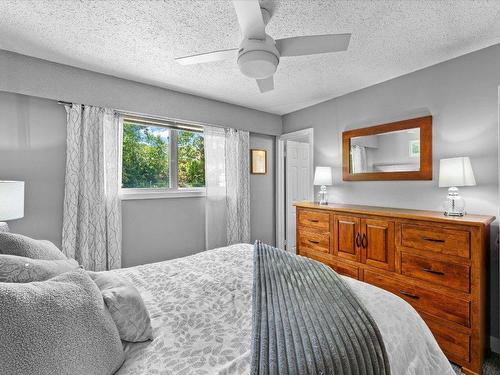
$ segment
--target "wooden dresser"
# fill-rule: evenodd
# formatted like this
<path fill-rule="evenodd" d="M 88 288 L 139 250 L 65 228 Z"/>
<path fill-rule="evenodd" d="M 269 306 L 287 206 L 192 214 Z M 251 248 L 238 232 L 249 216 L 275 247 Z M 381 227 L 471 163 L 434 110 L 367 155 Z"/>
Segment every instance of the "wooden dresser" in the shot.
<path fill-rule="evenodd" d="M 380 287 L 393 293 L 410 303 L 420 314 L 430 328 L 442 349 L 450 360 L 462 366 L 464 374 L 480 374 L 486 345 L 485 316 L 487 255 L 489 244 L 489 225 L 496 218 L 489 216 L 469 215 L 459 218 L 446 217 L 441 212 L 396 209 L 362 206 L 332 204 L 324 206 L 308 202 L 296 203 L 297 212 L 297 253 L 324 262 L 340 273 Z"/>

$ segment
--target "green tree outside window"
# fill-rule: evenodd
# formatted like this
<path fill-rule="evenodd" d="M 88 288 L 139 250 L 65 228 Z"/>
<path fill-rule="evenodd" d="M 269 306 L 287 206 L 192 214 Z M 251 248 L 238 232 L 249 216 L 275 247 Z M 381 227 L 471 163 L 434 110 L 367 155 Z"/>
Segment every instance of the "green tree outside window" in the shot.
<path fill-rule="evenodd" d="M 205 186 L 204 140 L 201 133 L 186 131 L 178 131 L 178 136 L 177 143 L 178 149 L 177 153 L 178 159 L 178 185 L 180 188 L 199 187 Z"/>
<path fill-rule="evenodd" d="M 147 126 L 127 121 L 123 121 L 122 173 L 122 188 L 168 188 L 172 186 L 170 179 L 170 143 L 172 139 L 172 132 L 177 132 L 177 156 L 178 188 L 186 188 L 203 187 L 205 183 L 204 166 L 204 150 L 203 133 L 171 129 L 159 126 Z"/>

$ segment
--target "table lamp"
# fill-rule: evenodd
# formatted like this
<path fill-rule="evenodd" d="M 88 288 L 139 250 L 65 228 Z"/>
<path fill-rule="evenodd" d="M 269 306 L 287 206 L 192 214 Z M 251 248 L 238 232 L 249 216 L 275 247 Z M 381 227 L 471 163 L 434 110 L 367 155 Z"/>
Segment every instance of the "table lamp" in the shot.
<path fill-rule="evenodd" d="M 439 187 L 449 187 L 447 199 L 444 203 L 444 215 L 449 216 L 463 216 L 466 214 L 465 209 L 465 201 L 459 194 L 458 186 L 474 186 L 476 184 L 471 164 L 469 157 L 458 157 L 454 158 L 440 159 L 439 182 Z"/>
<path fill-rule="evenodd" d="M 6 221 L 22 218 L 24 215 L 24 181 L 0 181 L 0 232 L 8 232 L 9 228 Z"/>
<path fill-rule="evenodd" d="M 332 171 L 331 167 L 323 167 L 319 166 L 315 168 L 314 181 L 314 185 L 321 186 L 319 194 L 319 204 L 324 205 L 328 204 L 327 188 L 325 187 L 332 185 Z"/>

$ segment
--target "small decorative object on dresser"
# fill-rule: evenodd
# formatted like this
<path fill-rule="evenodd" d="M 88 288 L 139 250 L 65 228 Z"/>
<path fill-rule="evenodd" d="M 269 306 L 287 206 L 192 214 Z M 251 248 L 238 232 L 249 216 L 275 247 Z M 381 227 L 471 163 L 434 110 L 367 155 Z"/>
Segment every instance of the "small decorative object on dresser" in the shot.
<path fill-rule="evenodd" d="M 415 308 L 429 327 L 448 359 L 460 365 L 464 374 L 479 375 L 485 354 L 486 332 L 486 266 L 488 250 L 490 224 L 495 218 L 491 216 L 469 215 L 462 217 L 446 217 L 440 212 L 335 204 L 323 205 L 307 202 L 295 203 L 297 210 L 297 253 L 320 261 L 330 266 L 338 272 L 389 291 L 405 300 Z"/>
<path fill-rule="evenodd" d="M 324 205 L 328 204 L 328 195 L 326 186 L 332 185 L 332 171 L 331 167 L 322 167 L 318 166 L 315 170 L 314 179 L 314 185 L 321 186 L 319 194 L 319 203 Z"/>
<path fill-rule="evenodd" d="M 260 174 L 265 175 L 267 172 L 267 152 L 266 150 L 258 149 L 251 149 L 251 174 Z"/>
<path fill-rule="evenodd" d="M 0 181 L 0 232 L 9 232 L 9 227 L 5 221 L 22 218 L 24 215 L 24 181 Z"/>
<path fill-rule="evenodd" d="M 476 184 L 471 164 L 469 157 L 455 157 L 457 158 L 440 159 L 439 183 L 439 187 L 449 187 L 447 199 L 444 203 L 444 215 L 449 216 L 463 216 L 466 214 L 465 209 L 465 201 L 459 194 L 458 186 L 475 186 Z"/>

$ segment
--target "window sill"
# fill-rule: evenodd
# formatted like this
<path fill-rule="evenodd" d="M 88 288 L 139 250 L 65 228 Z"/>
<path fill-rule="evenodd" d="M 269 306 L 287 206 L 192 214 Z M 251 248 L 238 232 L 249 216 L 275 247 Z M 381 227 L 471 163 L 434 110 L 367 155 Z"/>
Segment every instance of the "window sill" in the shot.
<path fill-rule="evenodd" d="M 183 198 L 201 198 L 206 196 L 206 192 L 205 188 L 201 188 L 197 189 L 180 189 L 176 190 L 158 189 L 122 189 L 120 192 L 120 200 L 130 200 L 153 199 L 160 199 Z"/>

